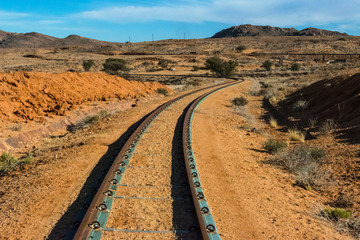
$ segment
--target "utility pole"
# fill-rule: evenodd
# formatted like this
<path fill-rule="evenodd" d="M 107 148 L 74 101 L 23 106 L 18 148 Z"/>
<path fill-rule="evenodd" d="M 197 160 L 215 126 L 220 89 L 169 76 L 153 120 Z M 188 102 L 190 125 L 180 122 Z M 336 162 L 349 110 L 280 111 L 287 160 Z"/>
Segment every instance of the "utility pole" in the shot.
<path fill-rule="evenodd" d="M 184 31 L 184 41 L 186 39 L 186 35 Z"/>
<path fill-rule="evenodd" d="M 129 35 L 129 42 L 131 42 L 131 39 Z"/>
<path fill-rule="evenodd" d="M 152 41 L 154 41 L 154 34 L 152 34 Z"/>

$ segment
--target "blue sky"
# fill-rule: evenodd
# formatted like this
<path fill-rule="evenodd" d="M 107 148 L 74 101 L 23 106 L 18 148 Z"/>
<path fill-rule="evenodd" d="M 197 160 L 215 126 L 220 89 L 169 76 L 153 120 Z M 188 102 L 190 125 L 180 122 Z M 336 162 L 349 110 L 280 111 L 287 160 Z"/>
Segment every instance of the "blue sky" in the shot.
<path fill-rule="evenodd" d="M 96 39 L 119 42 L 128 41 L 130 36 L 132 42 L 143 41 L 151 41 L 153 35 L 155 40 L 183 38 L 185 33 L 186 38 L 202 38 L 209 37 L 222 29 L 241 24 L 268 25 L 282 27 L 294 27 L 298 29 L 313 27 L 339 31 L 354 35 L 360 35 L 360 0 L 239 0 L 187 0 L 173 1 L 157 0 L 153 1 L 135 0 L 64 0 L 60 1 L 48 0 L 31 1 L 18 0 L 16 1 L 3 1 L 0 5 L 0 30 L 12 32 L 37 32 L 58 37 L 65 37 L 71 34 L 75 34 Z"/>

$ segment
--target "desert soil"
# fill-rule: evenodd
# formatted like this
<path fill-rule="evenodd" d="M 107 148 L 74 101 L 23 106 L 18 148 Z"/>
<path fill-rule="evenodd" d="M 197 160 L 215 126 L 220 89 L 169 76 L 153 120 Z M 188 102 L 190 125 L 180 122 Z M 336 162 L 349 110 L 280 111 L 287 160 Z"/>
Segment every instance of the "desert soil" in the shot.
<path fill-rule="evenodd" d="M 122 136 L 135 122 L 166 101 L 179 95 L 164 98 L 144 100 L 138 106 L 110 116 L 104 119 L 98 123 L 74 133 L 56 136 L 46 139 L 38 145 L 34 152 L 35 157 L 32 163 L 19 171 L 13 172 L 0 178 L 0 193 L 1 197 L 0 206 L 0 215 L 3 227 L 0 235 L 0 239 L 63 239 L 73 222 L 77 213 L 92 190 L 92 186 L 97 184 L 99 177 L 114 159 L 121 146 Z M 159 121 L 172 125 L 166 130 L 170 133 L 174 131 L 173 126 L 183 109 L 171 108 L 167 111 L 167 116 L 159 117 Z M 192 98 L 186 100 L 188 101 L 182 102 L 183 108 Z M 169 164 L 171 159 L 163 159 Z M 169 155 L 169 142 L 166 149 Z M 159 134 L 153 125 L 155 134 Z M 168 123 L 167 118 L 172 119 Z"/>
<path fill-rule="evenodd" d="M 264 113 L 261 107 L 261 102 L 258 97 L 247 96 L 250 101 L 249 108 L 261 126 L 256 126 L 263 129 L 261 134 L 240 129 L 246 122 L 244 118 L 233 112 L 230 100 L 237 96 L 242 96 L 246 95 L 251 82 L 246 82 L 214 94 L 203 102 L 196 111 L 193 123 L 193 132 L 194 152 L 206 198 L 209 204 L 222 239 L 354 239 L 348 235 L 339 233 L 327 222 L 317 217 L 320 203 L 325 201 L 319 192 L 309 191 L 293 186 L 294 179 L 282 170 L 273 166 L 264 164 L 264 161 L 270 157 L 268 153 L 264 152 L 262 146 L 268 137 L 262 117 Z"/>

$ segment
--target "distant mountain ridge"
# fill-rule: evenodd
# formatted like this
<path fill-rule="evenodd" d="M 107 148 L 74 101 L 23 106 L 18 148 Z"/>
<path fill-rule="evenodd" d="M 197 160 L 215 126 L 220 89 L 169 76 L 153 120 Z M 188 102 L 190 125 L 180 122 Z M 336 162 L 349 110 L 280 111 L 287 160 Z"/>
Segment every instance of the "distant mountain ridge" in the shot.
<path fill-rule="evenodd" d="M 33 48 L 34 46 L 37 48 L 49 48 L 60 47 L 79 46 L 83 46 L 104 45 L 113 44 L 113 42 L 109 42 L 92 39 L 79 36 L 75 35 L 70 35 L 64 38 L 58 38 L 42 34 L 36 32 L 24 33 L 15 33 L 7 32 L 0 30 L 0 48 Z"/>
<path fill-rule="evenodd" d="M 220 31 L 211 37 L 214 38 L 239 37 L 244 36 L 348 36 L 348 34 L 335 31 L 324 30 L 315 28 L 307 28 L 300 31 L 294 28 L 288 28 L 272 27 L 268 25 L 266 26 L 259 26 L 249 24 L 234 26 Z"/>

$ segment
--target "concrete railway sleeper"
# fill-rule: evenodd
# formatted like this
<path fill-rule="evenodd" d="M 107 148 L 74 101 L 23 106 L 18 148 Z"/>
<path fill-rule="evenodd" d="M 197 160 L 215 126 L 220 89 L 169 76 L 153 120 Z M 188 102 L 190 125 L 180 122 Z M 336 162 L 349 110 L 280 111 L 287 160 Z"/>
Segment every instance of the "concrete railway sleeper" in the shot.
<path fill-rule="evenodd" d="M 142 174 L 147 171 L 155 171 L 150 167 L 138 167 L 130 165 L 130 159 L 135 155 L 135 150 L 143 136 L 148 130 L 153 121 L 159 117 L 162 112 L 176 102 L 183 98 L 200 91 L 210 88 L 216 87 L 212 86 L 191 92 L 170 101 L 164 104 L 152 112 L 140 125 L 133 133 L 126 142 L 109 170 L 90 205 L 89 205 L 85 215 L 78 228 L 73 239 L 100 239 L 105 232 L 113 232 L 136 233 L 136 232 L 154 234 L 164 234 L 172 232 L 179 236 L 186 235 L 198 227 L 194 226 L 187 229 L 177 229 L 167 230 L 161 229 L 157 230 L 140 228 L 134 229 L 122 229 L 114 227 L 110 227 L 106 225 L 111 211 L 113 208 L 114 201 L 127 201 L 127 204 L 132 205 L 131 201 L 162 201 L 181 202 L 184 206 L 188 203 L 195 207 L 194 211 L 190 206 L 186 211 L 190 212 L 195 211 L 199 220 L 206 218 L 205 225 L 200 223 L 200 229 L 204 239 L 220 239 L 213 236 L 218 236 L 215 224 L 210 219 L 211 215 L 202 192 L 200 182 L 196 171 L 196 166 L 195 162 L 191 164 L 185 164 L 184 169 L 189 174 L 189 169 L 192 171 L 189 176 L 182 172 L 181 177 L 189 179 L 191 184 L 185 183 L 168 186 L 154 186 L 131 184 L 124 184 L 122 180 L 125 172 L 130 168 L 132 173 L 127 175 L 133 174 L 135 177 Z M 185 190 L 181 192 L 182 196 L 174 196 L 170 197 L 154 196 L 147 197 L 139 196 L 129 196 L 116 194 L 119 187 L 126 187 L 126 189 L 141 188 L 141 192 L 147 188 L 163 188 L 162 192 L 172 191 L 168 189 L 188 189 L 189 184 L 191 189 L 191 194 L 187 194 Z M 184 149 L 183 151 L 180 144 L 180 150 L 182 151 L 186 161 L 190 161 L 188 156 L 192 156 L 191 143 L 191 127 L 190 125 L 193 111 L 201 99 L 198 98 L 190 107 L 185 117 L 183 132 L 185 137 L 183 143 Z M 217 90 L 233 84 L 234 83 L 219 84 Z M 192 203 L 192 199 L 197 199 L 197 202 Z M 73 238 L 68 235 L 67 239 Z M 189 122 L 188 114 L 191 117 Z M 207 238 L 208 234 L 211 238 Z M 206 97 L 206 94 L 201 97 Z"/>

